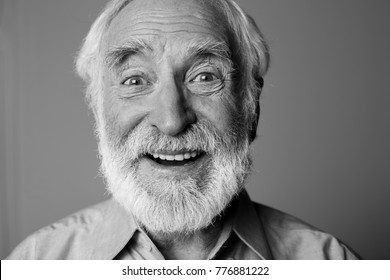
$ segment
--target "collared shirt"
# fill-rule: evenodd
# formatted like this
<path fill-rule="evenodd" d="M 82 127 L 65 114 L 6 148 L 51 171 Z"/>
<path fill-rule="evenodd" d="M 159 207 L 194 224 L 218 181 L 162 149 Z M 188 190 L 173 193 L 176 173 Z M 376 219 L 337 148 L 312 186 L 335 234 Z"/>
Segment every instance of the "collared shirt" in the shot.
<path fill-rule="evenodd" d="M 105 260 L 120 259 L 131 260 L 154 259 L 164 259 L 164 257 L 144 231 L 138 227 L 134 218 L 119 205 L 113 198 L 72 215 L 40 230 L 30 236 L 19 245 L 15 249 L 7 259 L 86 259 Z M 292 216 L 266 206 L 252 202 L 244 190 L 240 195 L 227 214 L 221 234 L 209 258 L 214 259 L 260 260 L 265 259 L 360 259 L 347 246 L 334 237 L 311 226 Z"/>

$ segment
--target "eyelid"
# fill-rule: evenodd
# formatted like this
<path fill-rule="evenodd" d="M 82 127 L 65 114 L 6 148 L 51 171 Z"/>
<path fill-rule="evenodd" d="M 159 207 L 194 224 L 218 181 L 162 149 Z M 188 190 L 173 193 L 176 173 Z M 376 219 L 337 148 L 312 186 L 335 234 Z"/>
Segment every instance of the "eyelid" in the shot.
<path fill-rule="evenodd" d="M 119 73 L 118 78 L 118 79 L 121 85 L 122 84 L 130 78 L 139 78 L 144 80 L 148 82 L 149 83 L 153 82 L 155 79 L 155 75 L 147 69 L 133 68 L 127 68 L 129 69 L 122 71 L 124 72 Z"/>
<path fill-rule="evenodd" d="M 188 71 L 188 74 L 186 78 L 188 81 L 192 81 L 199 75 L 203 73 L 208 73 L 213 75 L 218 79 L 223 79 L 224 75 L 220 68 L 214 65 L 207 64 L 203 64 L 201 65 L 197 65 Z"/>
<path fill-rule="evenodd" d="M 117 84 L 118 94 L 121 99 L 126 100 L 131 99 L 135 97 L 145 95 L 150 93 L 153 89 L 153 85 L 154 81 L 153 77 L 153 73 L 149 73 L 142 71 L 134 71 L 130 70 L 121 74 Z M 131 84 L 125 84 L 128 80 L 135 79 L 140 81 L 134 84 L 130 83 Z"/>
<path fill-rule="evenodd" d="M 124 64 L 119 68 L 115 69 L 114 73 L 116 77 L 122 80 L 123 80 L 128 77 L 133 76 L 138 76 L 136 75 L 148 77 L 150 72 L 148 68 L 143 67 L 139 65 L 132 65 Z"/>
<path fill-rule="evenodd" d="M 213 81 L 203 81 L 204 82 L 215 82 L 215 80 L 221 80 L 221 77 L 217 77 L 219 76 L 211 72 L 203 71 L 199 73 L 194 76 L 190 81 L 191 82 L 195 82 L 196 79 L 202 75 L 210 74 L 211 75 L 215 78 Z M 197 82 L 201 82 L 201 81 L 197 81 Z"/>
<path fill-rule="evenodd" d="M 130 75 L 132 76 L 128 76 L 121 81 L 120 83 L 123 85 L 125 85 L 126 82 L 132 79 L 136 79 L 136 78 L 144 80 L 146 84 L 147 84 L 151 83 L 144 77 L 140 75 Z"/>
<path fill-rule="evenodd" d="M 222 72 L 218 69 L 215 68 L 214 70 L 201 69 L 201 70 L 191 74 L 190 76 L 191 78 L 187 80 L 186 85 L 187 83 L 187 88 L 193 93 L 197 95 L 204 96 L 209 96 L 217 94 L 221 92 L 221 91 L 225 86 L 225 82 L 226 78 Z M 195 78 L 202 74 L 203 73 L 207 73 L 212 75 L 216 78 L 211 81 L 203 82 L 197 81 L 199 82 L 194 82 Z"/>

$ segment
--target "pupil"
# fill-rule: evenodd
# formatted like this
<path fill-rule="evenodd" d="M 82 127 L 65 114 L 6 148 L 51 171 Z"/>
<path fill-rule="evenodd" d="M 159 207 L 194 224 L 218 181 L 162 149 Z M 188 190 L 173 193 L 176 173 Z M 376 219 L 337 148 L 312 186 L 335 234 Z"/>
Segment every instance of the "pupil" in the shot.
<path fill-rule="evenodd" d="M 211 79 L 209 78 L 211 78 L 209 74 L 205 74 L 201 76 L 201 80 L 203 81 L 207 81 Z"/>

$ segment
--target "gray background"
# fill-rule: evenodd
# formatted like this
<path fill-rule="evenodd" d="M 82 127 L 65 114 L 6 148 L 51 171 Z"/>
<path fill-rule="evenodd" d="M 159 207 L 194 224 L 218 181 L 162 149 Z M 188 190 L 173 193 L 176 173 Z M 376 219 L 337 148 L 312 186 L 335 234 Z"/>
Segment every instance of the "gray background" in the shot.
<path fill-rule="evenodd" d="M 272 53 L 272 67 L 265 80 L 259 136 L 254 146 L 256 172 L 251 177 L 249 191 L 253 199 L 293 214 L 340 238 L 367 259 L 390 259 L 389 191 L 390 183 L 390 81 L 390 16 L 390 0 L 367 1 L 312 0 L 278 1 L 242 0 L 238 3 L 254 17 L 268 39 Z M 73 73 L 73 60 L 82 40 L 105 0 L 0 0 L 0 224 L 0 257 L 4 258 L 14 246 L 32 232 L 75 211 L 102 200 L 106 197 L 102 180 L 97 175 L 96 142 L 93 135 L 93 120 L 83 100 L 84 85 Z"/>

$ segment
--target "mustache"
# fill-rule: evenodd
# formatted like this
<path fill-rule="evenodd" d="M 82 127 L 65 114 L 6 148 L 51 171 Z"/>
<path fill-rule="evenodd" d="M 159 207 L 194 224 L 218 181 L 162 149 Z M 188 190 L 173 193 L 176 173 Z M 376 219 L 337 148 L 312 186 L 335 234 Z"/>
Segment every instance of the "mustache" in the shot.
<path fill-rule="evenodd" d="M 219 132 L 216 127 L 206 120 L 200 120 L 190 126 L 180 134 L 174 136 L 170 136 L 163 133 L 157 128 L 151 126 L 145 121 L 141 122 L 131 131 L 125 135 L 118 141 L 109 136 L 109 142 L 116 148 L 112 149 L 116 151 L 122 155 L 135 160 L 147 154 L 162 152 L 166 151 L 175 152 L 189 152 L 187 151 L 197 152 L 216 153 L 222 149 L 234 149 L 238 144 L 238 133 L 233 127 L 223 132 Z"/>

